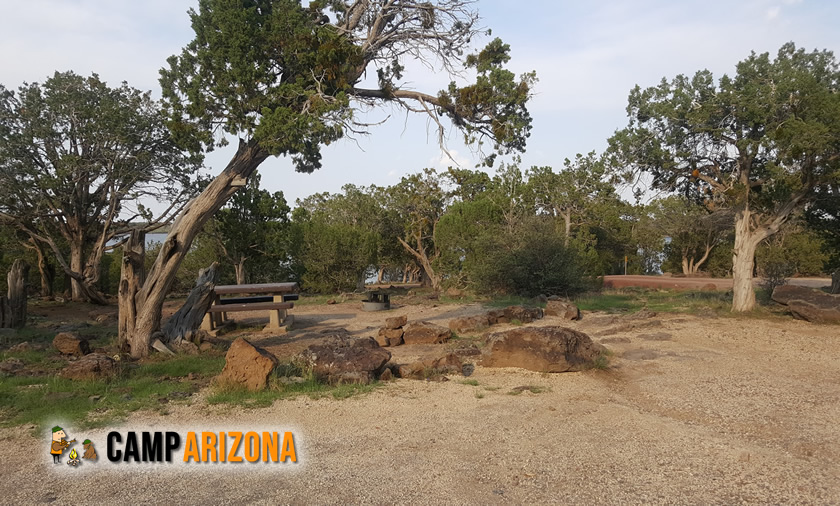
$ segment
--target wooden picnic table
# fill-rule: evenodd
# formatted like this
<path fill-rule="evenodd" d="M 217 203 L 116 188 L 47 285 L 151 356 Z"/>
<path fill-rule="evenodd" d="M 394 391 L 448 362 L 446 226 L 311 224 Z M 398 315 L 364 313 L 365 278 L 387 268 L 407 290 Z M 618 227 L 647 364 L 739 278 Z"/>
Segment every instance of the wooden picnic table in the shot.
<path fill-rule="evenodd" d="M 204 325 L 209 330 L 221 324 L 227 319 L 227 312 L 269 310 L 269 322 L 268 329 L 279 329 L 288 317 L 287 310 L 293 308 L 293 303 L 286 301 L 283 297 L 300 292 L 298 284 L 293 282 L 285 283 L 246 284 L 238 285 L 217 285 L 214 289 L 214 301 L 207 313 Z M 246 298 L 238 298 L 231 304 L 226 304 L 220 295 L 236 295 L 238 294 L 266 294 L 272 296 L 273 301 L 267 303 L 264 298 L 253 297 L 251 302 Z"/>
<path fill-rule="evenodd" d="M 248 284 L 236 285 L 218 285 L 213 289 L 216 295 L 245 294 L 268 293 L 275 295 L 280 295 L 292 293 L 298 293 L 299 287 L 297 283 L 291 282 L 285 283 Z"/>

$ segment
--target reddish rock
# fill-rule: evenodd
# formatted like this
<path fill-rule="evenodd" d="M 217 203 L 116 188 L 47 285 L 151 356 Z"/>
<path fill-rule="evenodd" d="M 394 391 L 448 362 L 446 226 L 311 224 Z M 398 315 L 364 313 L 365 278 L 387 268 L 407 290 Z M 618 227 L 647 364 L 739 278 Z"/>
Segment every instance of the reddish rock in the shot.
<path fill-rule="evenodd" d="M 10 375 L 14 375 L 19 371 L 23 370 L 25 365 L 23 361 L 17 358 L 10 358 L 0 362 L 0 373 Z"/>
<path fill-rule="evenodd" d="M 391 369 L 386 367 L 382 373 L 380 375 L 379 380 L 382 381 L 390 381 L 394 379 L 393 373 L 392 373 Z"/>
<path fill-rule="evenodd" d="M 556 372 L 577 371 L 588 368 L 595 358 L 606 351 L 605 347 L 592 341 L 586 334 L 564 327 L 544 327 L 536 328 L 530 327 L 489 334 L 485 347 L 486 353 L 481 365 L 488 367 L 517 367 L 539 372 Z"/>
<path fill-rule="evenodd" d="M 407 365 L 403 365 L 399 366 L 399 374 L 401 378 L 420 379 L 427 379 L 448 374 L 463 374 L 463 364 L 460 358 L 456 354 L 452 353 L 441 357 L 417 361 Z"/>
<path fill-rule="evenodd" d="M 99 353 L 93 353 L 84 356 L 78 360 L 71 362 L 60 372 L 60 376 L 68 379 L 77 380 L 95 380 L 108 379 L 113 377 L 118 373 L 116 361 L 107 355 Z"/>
<path fill-rule="evenodd" d="M 243 386 L 252 391 L 262 390 L 266 388 L 269 376 L 278 363 L 277 357 L 261 348 L 255 346 L 245 339 L 240 337 L 233 342 L 225 356 L 226 363 L 222 372 L 215 380 L 221 383 L 229 383 Z"/>
<path fill-rule="evenodd" d="M 490 323 L 489 318 L 487 314 L 468 317 L 458 318 L 450 320 L 448 327 L 453 331 L 459 334 L 470 334 L 477 333 L 489 327 Z"/>
<path fill-rule="evenodd" d="M 488 321 L 490 325 L 505 323 L 509 323 L 509 319 L 505 317 L 505 309 L 498 309 L 496 310 L 492 310 L 487 313 Z"/>
<path fill-rule="evenodd" d="M 390 346 L 390 341 L 387 337 L 383 335 L 382 330 L 381 328 L 379 333 L 373 337 L 374 339 L 380 347 L 386 347 Z"/>
<path fill-rule="evenodd" d="M 567 320 L 576 320 L 580 319 L 580 312 L 578 307 L 570 302 L 559 300 L 551 300 L 546 303 L 545 314 L 547 316 L 555 316 Z"/>
<path fill-rule="evenodd" d="M 391 357 L 391 353 L 380 347 L 372 337 L 356 339 L 339 334 L 323 344 L 311 345 L 299 355 L 300 359 L 311 368 L 314 374 L 321 380 L 332 384 L 345 383 L 367 383 L 378 377 L 383 371 L 385 365 Z"/>
<path fill-rule="evenodd" d="M 417 344 L 436 344 L 443 343 L 449 340 L 451 336 L 451 330 L 442 326 L 423 321 L 409 323 L 404 329 L 403 340 L 406 345 Z"/>
<path fill-rule="evenodd" d="M 65 355 L 69 355 L 82 356 L 90 353 L 90 347 L 88 341 L 80 338 L 75 334 L 68 332 L 63 332 L 56 335 L 52 344 L 59 352 Z"/>
<path fill-rule="evenodd" d="M 785 285 L 774 288 L 772 299 L 778 303 L 786 305 L 794 317 L 817 323 L 840 323 L 840 295 L 833 295 L 809 288 L 791 285 Z"/>
<path fill-rule="evenodd" d="M 399 316 L 386 318 L 384 329 L 399 329 L 405 325 L 408 320 L 406 315 Z"/>
<path fill-rule="evenodd" d="M 32 345 L 27 341 L 26 341 L 16 344 L 10 348 L 9 349 L 10 352 L 16 352 L 29 351 L 33 349 Z"/>
<path fill-rule="evenodd" d="M 523 306 L 511 306 L 504 309 L 504 316 L 508 321 L 508 323 L 514 320 L 517 320 L 522 323 L 529 323 L 537 320 L 543 317 L 542 309 L 538 308 L 527 308 Z"/>

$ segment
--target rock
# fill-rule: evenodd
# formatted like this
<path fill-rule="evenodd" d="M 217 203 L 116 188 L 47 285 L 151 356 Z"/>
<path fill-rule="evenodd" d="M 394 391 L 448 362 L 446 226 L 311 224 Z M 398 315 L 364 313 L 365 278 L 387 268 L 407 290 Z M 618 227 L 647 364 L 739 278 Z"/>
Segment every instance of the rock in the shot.
<path fill-rule="evenodd" d="M 592 341 L 588 335 L 568 328 L 556 327 L 519 328 L 503 332 L 494 333 L 487 335 L 486 350 L 482 365 L 489 367 L 517 367 L 539 372 L 555 372 L 578 371 L 588 368 L 597 357 L 606 351 L 605 347 Z"/>
<path fill-rule="evenodd" d="M 504 317 L 510 321 L 517 320 L 522 323 L 530 323 L 543 317 L 543 311 L 539 308 L 527 308 L 523 306 L 511 306 L 504 309 Z"/>
<path fill-rule="evenodd" d="M 390 346 L 390 341 L 381 331 L 385 329 L 381 329 L 379 333 L 375 336 L 373 337 L 374 339 L 380 347 L 386 347 Z"/>
<path fill-rule="evenodd" d="M 505 317 L 505 309 L 498 309 L 496 310 L 492 310 L 487 313 L 488 321 L 490 325 L 505 323 L 509 323 L 509 319 Z"/>
<path fill-rule="evenodd" d="M 0 362 L 0 373 L 12 375 L 19 371 L 23 369 L 25 365 L 23 361 L 19 359 L 15 358 L 10 358 Z"/>
<path fill-rule="evenodd" d="M 832 308 L 823 306 L 800 300 L 793 300 L 788 304 L 788 308 L 794 317 L 806 320 L 810 322 L 823 324 L 840 323 L 840 307 L 836 307 Z"/>
<path fill-rule="evenodd" d="M 477 333 L 489 327 L 490 321 L 487 314 L 468 317 L 457 318 L 451 319 L 448 325 L 449 329 L 459 334 L 470 334 Z"/>
<path fill-rule="evenodd" d="M 92 353 L 82 357 L 78 360 L 71 362 L 61 371 L 60 375 L 65 378 L 76 380 L 94 380 L 109 379 L 113 377 L 117 374 L 117 362 L 112 358 L 104 354 L 98 353 Z"/>
<path fill-rule="evenodd" d="M 82 356 L 90 353 L 90 347 L 87 341 L 70 332 L 61 332 L 55 336 L 52 344 L 59 352 L 65 355 L 69 355 Z"/>
<path fill-rule="evenodd" d="M 326 304 L 330 305 L 334 305 L 338 303 L 336 300 L 337 299 L 331 299 L 327 300 Z"/>
<path fill-rule="evenodd" d="M 213 347 L 212 343 L 208 342 L 202 342 L 199 346 L 199 350 L 202 352 L 206 352 L 211 350 L 214 348 Z"/>
<path fill-rule="evenodd" d="M 543 294 L 541 294 L 536 296 L 533 300 L 535 304 L 546 304 L 549 300 L 547 296 Z"/>
<path fill-rule="evenodd" d="M 382 373 L 380 375 L 379 380 L 382 381 L 390 381 L 394 379 L 393 373 L 392 373 L 391 369 L 386 367 Z"/>
<path fill-rule="evenodd" d="M 701 289 L 701 291 L 717 291 L 717 286 L 713 283 L 706 283 Z"/>
<path fill-rule="evenodd" d="M 399 373 L 401 378 L 420 379 L 428 379 L 448 374 L 464 374 L 464 366 L 460 358 L 454 352 L 441 357 L 428 359 L 411 363 L 411 364 L 399 366 Z"/>
<path fill-rule="evenodd" d="M 13 346 L 8 350 L 11 352 L 18 352 L 29 351 L 33 349 L 33 348 L 28 341 L 25 341 Z"/>
<path fill-rule="evenodd" d="M 403 337 L 403 329 L 399 328 L 395 329 L 383 328 L 379 332 L 380 335 L 383 335 L 389 339 L 398 340 Z"/>
<path fill-rule="evenodd" d="M 404 327 L 403 340 L 406 345 L 415 344 L 436 344 L 443 343 L 450 339 L 452 333 L 450 329 L 428 322 L 421 321 L 417 322 L 413 322 Z"/>
<path fill-rule="evenodd" d="M 266 388 L 269 375 L 279 362 L 274 355 L 261 348 L 255 346 L 245 339 L 240 337 L 233 342 L 225 357 L 225 366 L 221 374 L 215 380 L 219 382 L 241 385 L 252 391 L 258 391 Z"/>
<path fill-rule="evenodd" d="M 400 316 L 386 318 L 384 328 L 389 329 L 399 329 L 403 327 L 408 322 L 407 316 L 404 315 Z"/>
<path fill-rule="evenodd" d="M 580 312 L 578 307 L 570 302 L 559 300 L 551 300 L 546 303 L 545 314 L 547 316 L 556 316 L 566 320 L 580 320 Z"/>
<path fill-rule="evenodd" d="M 368 383 L 378 377 L 386 364 L 391 357 L 391 353 L 380 347 L 372 337 L 355 339 L 345 335 L 339 334 L 323 344 L 313 344 L 299 354 L 299 358 L 312 369 L 313 373 L 321 380 L 332 384 L 347 383 Z"/>
<path fill-rule="evenodd" d="M 552 295 L 547 297 L 547 301 L 555 301 L 562 300 L 564 299 L 560 296 L 556 295 Z"/>
<path fill-rule="evenodd" d="M 394 347 L 404 344 L 402 332 L 401 332 L 399 336 L 389 337 L 389 346 Z"/>
<path fill-rule="evenodd" d="M 817 323 L 840 323 L 840 295 L 831 295 L 818 290 L 792 285 L 784 285 L 775 288 L 771 297 L 774 301 L 787 306 L 794 317 Z"/>

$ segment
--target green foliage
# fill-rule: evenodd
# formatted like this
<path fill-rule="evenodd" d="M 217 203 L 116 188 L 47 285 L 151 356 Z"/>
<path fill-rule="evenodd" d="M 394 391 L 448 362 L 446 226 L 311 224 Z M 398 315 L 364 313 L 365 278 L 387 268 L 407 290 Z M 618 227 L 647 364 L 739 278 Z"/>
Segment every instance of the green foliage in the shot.
<path fill-rule="evenodd" d="M 756 264 L 758 272 L 762 276 L 776 280 L 782 280 L 794 276 L 821 276 L 825 271 L 825 264 L 829 256 L 823 252 L 823 244 L 821 238 L 814 232 L 805 228 L 801 223 L 793 223 L 781 232 L 765 241 L 756 251 Z"/>
<path fill-rule="evenodd" d="M 289 208 L 281 192 L 273 193 L 259 189 L 260 177 L 256 172 L 249 179 L 246 187 L 238 191 L 221 210 L 216 213 L 206 232 L 212 237 L 219 252 L 226 261 L 225 269 L 235 268 L 241 273 L 236 278 L 238 283 L 255 282 L 274 282 L 290 278 L 288 267 L 288 256 Z M 252 273 L 247 277 L 246 272 Z"/>
<path fill-rule="evenodd" d="M 555 231 L 553 225 L 542 220 L 534 219 L 521 225 L 514 233 L 502 231 L 496 236 L 488 236 L 482 241 L 483 261 L 475 263 L 471 277 L 477 291 L 484 293 L 511 293 L 526 296 L 535 296 L 539 294 L 548 294 L 569 296 L 585 291 L 589 287 L 574 251 L 564 246 L 563 239 Z"/>

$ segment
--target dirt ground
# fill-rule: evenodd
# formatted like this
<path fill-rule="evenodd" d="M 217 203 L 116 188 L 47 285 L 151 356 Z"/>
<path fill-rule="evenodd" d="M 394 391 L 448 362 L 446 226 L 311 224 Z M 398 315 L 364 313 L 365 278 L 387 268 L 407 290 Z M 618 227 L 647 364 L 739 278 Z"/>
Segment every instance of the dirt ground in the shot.
<path fill-rule="evenodd" d="M 784 503 L 838 504 L 840 491 L 840 328 L 792 320 L 659 315 L 641 321 L 595 313 L 585 313 L 582 321 L 569 323 L 550 317 L 529 325 L 566 325 L 586 332 L 615 352 L 610 370 L 549 375 L 514 369 L 475 368 L 472 385 L 453 375 L 448 382 L 398 380 L 371 393 L 342 400 L 301 397 L 256 410 L 207 405 L 199 400 L 190 405 L 174 406 L 167 417 L 139 412 L 128 426 L 149 426 L 181 428 L 274 426 L 295 429 L 300 463 L 270 471 L 237 472 L 217 467 L 186 472 L 126 467 L 118 472 L 56 473 L 44 451 L 45 444 L 25 427 L 0 430 L 0 503 L 108 504 L 116 502 L 208 504 L 247 503 L 269 504 L 422 503 L 448 504 L 555 503 L 690 503 L 695 504 Z M 422 319 L 445 325 L 450 318 L 482 311 L 479 305 L 410 305 L 379 313 L 363 313 L 357 302 L 295 307 L 295 331 L 279 336 L 253 331 L 250 339 L 280 355 L 292 353 L 342 327 L 357 336 L 372 335 L 386 317 L 406 314 L 410 320 Z M 397 363 L 444 352 L 450 345 L 391 348 Z M 509 394 L 519 386 L 533 386 L 538 393 Z M 267 320 L 257 315 L 244 314 L 257 324 Z"/>

